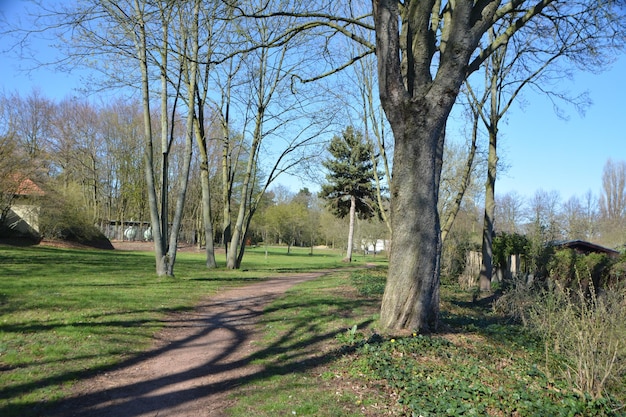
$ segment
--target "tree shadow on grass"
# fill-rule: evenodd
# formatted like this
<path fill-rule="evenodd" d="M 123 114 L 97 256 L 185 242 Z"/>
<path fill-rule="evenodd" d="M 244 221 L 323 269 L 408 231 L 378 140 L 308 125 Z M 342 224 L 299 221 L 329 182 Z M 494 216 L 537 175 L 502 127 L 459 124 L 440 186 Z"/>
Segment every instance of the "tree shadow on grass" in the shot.
<path fill-rule="evenodd" d="M 16 402 L 0 408 L 0 416 L 26 416 L 43 415 L 53 417 L 85 416 L 100 417 L 133 417 L 156 414 L 161 411 L 165 415 L 194 415 L 194 407 L 209 407 L 197 402 L 203 398 L 212 399 L 242 384 L 289 373 L 302 372 L 333 360 L 336 352 L 318 349 L 322 345 L 346 330 L 342 328 L 321 333 L 309 317 L 294 316 L 284 323 L 279 337 L 269 345 L 255 351 L 250 349 L 250 341 L 260 336 L 253 327 L 264 312 L 264 307 L 281 294 L 273 293 L 261 293 L 241 298 L 211 300 L 181 320 L 166 324 L 166 332 L 170 335 L 185 333 L 184 337 L 165 340 L 160 346 L 148 352 L 128 358 L 114 368 L 103 367 L 41 379 L 33 384 L 16 385 L 0 391 L 0 398 L 17 398 L 23 393 L 44 386 L 54 387 L 71 381 L 86 379 L 97 375 L 93 382 L 97 386 L 81 391 L 72 397 L 51 405 L 37 402 L 23 403 Z M 361 306 L 362 302 L 357 300 L 335 300 L 334 310 L 351 311 Z M 164 366 L 161 373 L 152 368 L 148 379 L 140 378 L 135 371 L 156 365 Z M 177 367 L 173 365 L 177 358 L 186 358 L 185 350 L 196 356 L 204 351 L 211 353 L 199 357 L 189 356 L 190 362 Z M 316 299 L 301 308 L 319 307 L 320 300 Z M 197 409 L 198 414 L 207 410 Z M 367 321 L 362 321 L 359 326 L 365 325 Z"/>

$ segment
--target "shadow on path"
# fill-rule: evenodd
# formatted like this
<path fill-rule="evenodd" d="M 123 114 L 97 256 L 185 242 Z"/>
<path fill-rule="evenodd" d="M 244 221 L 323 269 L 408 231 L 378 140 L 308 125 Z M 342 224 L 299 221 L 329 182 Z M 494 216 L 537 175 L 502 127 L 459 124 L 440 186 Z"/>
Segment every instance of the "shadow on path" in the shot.
<path fill-rule="evenodd" d="M 44 415 L 53 417 L 88 416 L 92 417 L 195 416 L 223 416 L 222 411 L 228 404 L 228 391 L 234 387 L 256 378 L 293 371 L 294 366 L 309 366 L 312 359 L 303 353 L 299 359 L 298 346 L 293 346 L 289 360 L 270 369 L 254 364 L 253 360 L 267 356 L 272 348 L 255 349 L 255 325 L 265 306 L 293 285 L 319 277 L 325 273 L 306 273 L 273 279 L 244 287 L 230 290 L 212 297 L 204 302 L 194 311 L 172 319 L 158 336 L 159 345 L 154 349 L 138 357 L 130 358 L 114 369 L 78 383 L 74 396 L 61 402 L 52 410 L 47 411 Z M 306 344 L 335 337 L 334 334 L 314 335 Z M 314 362 L 324 360 L 317 357 Z"/>

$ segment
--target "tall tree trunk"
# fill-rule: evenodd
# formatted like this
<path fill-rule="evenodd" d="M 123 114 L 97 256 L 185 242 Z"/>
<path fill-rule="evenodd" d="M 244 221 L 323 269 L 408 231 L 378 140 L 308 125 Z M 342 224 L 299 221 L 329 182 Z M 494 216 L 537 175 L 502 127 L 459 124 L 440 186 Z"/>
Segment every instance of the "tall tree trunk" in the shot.
<path fill-rule="evenodd" d="M 485 205 L 482 242 L 482 256 L 481 267 L 479 277 L 479 286 L 481 291 L 486 292 L 491 290 L 491 283 L 493 272 L 493 236 L 494 230 L 493 225 L 495 213 L 495 189 L 497 162 L 497 133 L 494 128 L 489 131 L 489 144 L 487 178 L 485 186 Z"/>
<path fill-rule="evenodd" d="M 167 271 L 165 259 L 165 252 L 163 244 L 158 202 L 154 177 L 154 152 L 152 140 L 152 132 L 150 102 L 149 83 L 145 26 L 140 5 L 138 1 L 136 0 L 134 4 L 138 21 L 138 36 L 135 40 L 135 44 L 139 61 L 142 82 L 141 83 L 144 126 L 144 139 L 145 147 L 144 151 L 145 167 L 145 175 L 148 192 L 148 197 L 155 252 L 156 272 L 158 276 L 166 275 Z"/>
<path fill-rule="evenodd" d="M 165 19 L 162 19 L 162 26 L 163 35 L 161 53 L 161 67 L 160 71 L 161 89 L 160 95 L 161 101 L 161 116 L 160 120 L 161 130 L 161 152 L 162 156 L 161 185 L 161 239 L 162 251 L 168 253 L 169 217 L 169 148 L 170 150 L 169 135 L 168 104 L 168 76 L 167 72 L 168 60 L 168 51 L 169 47 L 168 40 L 168 27 Z M 162 259 L 165 264 L 166 274 L 171 274 L 172 266 L 169 257 L 166 256 Z"/>
<path fill-rule="evenodd" d="M 232 236 L 232 221 L 231 217 L 232 213 L 231 199 L 234 179 L 234 171 L 232 157 L 231 153 L 233 145 L 230 130 L 230 106 L 232 81 L 234 77 L 233 63 L 231 59 L 227 84 L 223 99 L 225 108 L 223 112 L 221 121 L 222 125 L 223 140 L 222 145 L 222 191 L 223 213 L 222 240 L 227 258 L 230 250 L 229 246 Z"/>
<path fill-rule="evenodd" d="M 381 323 L 383 327 L 393 329 L 413 329 L 426 332 L 437 329 L 439 313 L 439 267 L 441 247 L 439 215 L 437 208 L 438 187 L 440 171 L 437 155 L 439 151 L 439 141 L 444 139 L 440 133 L 446 120 L 419 120 L 424 123 L 411 123 L 416 117 L 403 123 L 396 118 L 392 124 L 396 140 L 393 166 L 394 171 L 391 186 L 391 222 L 393 232 L 387 283 L 383 297 L 381 309 Z"/>
<path fill-rule="evenodd" d="M 198 21 L 200 11 L 199 0 L 194 5 L 193 14 L 194 12 L 192 28 L 194 39 L 192 60 L 198 70 L 194 84 L 194 92 L 196 99 L 195 103 L 196 107 L 196 116 L 193 124 L 194 128 L 194 132 L 200 156 L 200 178 L 202 213 L 202 225 L 205 238 L 205 250 L 206 260 L 205 264 L 207 268 L 217 268 L 217 263 L 215 257 L 214 238 L 213 221 L 211 207 L 211 199 L 210 178 L 208 148 L 205 125 L 205 116 L 204 112 L 207 96 L 207 92 L 210 66 L 205 64 L 204 67 L 204 87 L 201 93 L 199 85 L 202 81 L 200 75 L 198 60 L 199 48 L 198 35 L 199 25 Z M 209 31 L 208 39 L 212 39 L 212 31 Z"/>
<path fill-rule="evenodd" d="M 217 263 L 215 257 L 214 235 L 213 224 L 213 220 L 211 208 L 211 201 L 210 178 L 209 165 L 206 136 L 203 121 L 204 117 L 201 104 L 202 100 L 198 99 L 198 116 L 195 121 L 195 135 L 201 159 L 200 168 L 201 201 L 202 205 L 202 225 L 205 237 L 206 268 L 217 268 Z"/>
<path fill-rule="evenodd" d="M 197 68 L 199 43 L 198 42 L 198 21 L 200 2 L 197 0 L 194 6 L 194 18 L 192 19 L 191 38 L 192 58 L 188 64 L 187 72 L 188 80 L 188 94 L 187 101 L 188 111 L 186 124 L 185 143 L 185 151 L 183 157 L 182 171 L 179 177 L 179 187 L 169 240 L 168 253 L 167 275 L 174 276 L 174 267 L 177 251 L 177 245 L 183 214 L 186 194 L 193 150 L 194 128 L 196 118 L 194 113 L 197 78 Z M 180 94 L 180 89 L 175 93 Z"/>
<path fill-rule="evenodd" d="M 356 197 L 352 195 L 350 198 L 351 202 L 349 214 L 349 223 L 348 240 L 346 256 L 343 261 L 346 262 L 351 262 L 352 260 L 353 243 L 354 231 L 356 212 Z"/>
<path fill-rule="evenodd" d="M 216 268 L 217 264 L 215 256 L 214 238 L 214 234 L 212 220 L 210 190 L 209 173 L 208 169 L 202 169 L 201 172 L 202 206 L 202 210 L 203 224 L 206 243 L 205 249 L 206 257 L 206 268 Z"/>
<path fill-rule="evenodd" d="M 477 149 L 478 125 L 478 115 L 475 113 L 473 124 L 471 145 L 470 146 L 470 150 L 466 162 L 462 180 L 461 181 L 461 187 L 458 191 L 454 201 L 443 224 L 441 232 L 441 240 L 443 245 L 452 227 L 460 209 L 462 201 L 466 191 L 469 186 L 475 157 Z"/>

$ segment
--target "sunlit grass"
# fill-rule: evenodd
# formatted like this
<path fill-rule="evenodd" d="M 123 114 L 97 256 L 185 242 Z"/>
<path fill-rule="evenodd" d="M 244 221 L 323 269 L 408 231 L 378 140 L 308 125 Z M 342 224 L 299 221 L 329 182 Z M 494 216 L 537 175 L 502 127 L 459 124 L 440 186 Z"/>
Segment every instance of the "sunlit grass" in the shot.
<path fill-rule="evenodd" d="M 182 252 L 178 254 L 174 278 L 155 276 L 154 254 L 137 252 L 90 250 L 73 250 L 45 247 L 14 248 L 0 245 L 0 416 L 37 416 L 43 404 L 63 397 L 72 383 L 144 350 L 152 343 L 152 337 L 162 326 L 162 320 L 167 314 L 193 308 L 200 298 L 230 286 L 241 285 L 276 275 L 282 271 L 302 271 L 350 266 L 341 262 L 341 252 L 317 250 L 310 256 L 308 250 L 296 250 L 286 256 L 286 248 L 273 249 L 266 257 L 263 248 L 248 248 L 241 270 L 226 270 L 224 256 L 218 257 L 221 268 L 210 270 L 205 269 L 203 252 Z"/>
<path fill-rule="evenodd" d="M 265 367 L 265 371 L 231 395 L 236 404 L 227 411 L 233 417 L 255 416 L 259 417 L 284 416 L 361 416 L 362 401 L 359 394 L 337 384 L 332 368 L 336 366 L 346 330 L 355 326 L 362 329 L 371 326 L 377 321 L 378 301 L 359 297 L 351 285 L 349 272 L 337 272 L 296 286 L 266 308 L 259 324 L 263 337 L 256 345 L 258 350 L 253 359 L 254 363 Z M 381 398 L 379 394 L 370 393 L 370 398 Z"/>
<path fill-rule="evenodd" d="M 439 334 L 421 335 L 416 333 L 388 334 L 377 329 L 377 314 L 385 277 L 384 267 L 371 270 L 337 273 L 296 287 L 268 307 L 263 317 L 265 338 L 260 345 L 264 353 L 256 360 L 267 367 L 268 372 L 232 395 L 236 403 L 229 411 L 232 417 L 286 415 L 327 416 L 343 415 L 444 416 L 473 415 L 502 416 L 623 416 L 623 409 L 617 397 L 596 399 L 572 389 L 562 380 L 550 378 L 541 369 L 543 350 L 537 338 L 507 318 L 494 312 L 486 299 L 473 303 L 473 293 L 452 285 L 441 286 L 442 312 Z M 307 361 L 302 359 L 308 354 L 318 359 Z"/>

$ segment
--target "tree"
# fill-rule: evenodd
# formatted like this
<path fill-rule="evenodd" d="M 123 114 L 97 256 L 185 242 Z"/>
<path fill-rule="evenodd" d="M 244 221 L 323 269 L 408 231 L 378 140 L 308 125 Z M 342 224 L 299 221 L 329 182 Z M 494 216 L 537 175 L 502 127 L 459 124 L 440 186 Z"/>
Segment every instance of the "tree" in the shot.
<path fill-rule="evenodd" d="M 538 19 L 527 24 L 520 32 L 520 36 L 505 42 L 484 62 L 484 77 L 480 77 L 477 84 L 483 86 L 483 94 L 479 97 L 475 95 L 475 82 L 466 79 L 467 92 L 474 116 L 481 120 L 488 134 L 489 142 L 485 188 L 485 206 L 483 226 L 482 260 L 479 278 L 481 291 L 489 291 L 493 270 L 493 243 L 495 215 L 495 189 L 499 160 L 497 145 L 501 121 L 523 90 L 533 86 L 554 101 L 558 100 L 572 104 L 580 110 L 589 103 L 585 93 L 573 98 L 568 92 L 550 90 L 538 86 L 542 84 L 550 86 L 550 82 L 568 75 L 570 71 L 558 64 L 565 59 L 584 68 L 594 70 L 597 64 L 610 61 L 612 52 L 610 45 L 614 34 L 610 29 L 604 33 L 595 31 L 571 30 L 583 22 L 573 22 L 575 26 L 568 30 L 568 23 L 562 23 L 558 30 L 560 35 L 558 40 L 546 42 L 544 33 L 552 30 L 553 23 L 548 20 Z M 505 33 L 519 17 L 517 13 L 512 13 L 501 21 L 492 26 L 488 32 L 488 41 L 492 42 Z"/>
<path fill-rule="evenodd" d="M 158 275 L 173 275 L 178 240 L 182 218 L 191 158 L 195 92 L 194 80 L 197 76 L 197 59 L 186 62 L 185 57 L 193 56 L 191 42 L 195 39 L 185 31 L 179 31 L 178 25 L 181 20 L 175 17 L 189 13 L 193 7 L 200 8 L 199 4 L 185 4 L 169 1 L 118 0 L 114 1 L 88 1 L 76 3 L 57 3 L 50 5 L 42 1 L 33 1 L 38 7 L 35 29 L 25 35 L 52 30 L 59 40 L 58 49 L 64 54 L 54 63 L 64 71 L 82 65 L 96 69 L 96 73 L 105 75 L 101 80 L 91 80 L 94 87 L 135 89 L 141 96 L 143 115 L 143 146 L 145 177 L 152 231 L 154 237 L 156 271 Z M 170 168 L 171 152 L 174 142 L 180 138 L 181 108 L 188 121 L 178 173 L 174 176 Z M 157 96 L 161 112 L 157 113 L 152 111 Z M 187 87 L 192 86 L 191 91 L 182 89 L 186 72 Z M 187 92 L 187 109 L 180 104 Z M 175 177 L 178 183 L 170 186 L 169 179 Z M 170 197 L 174 200 L 174 209 L 170 210 Z"/>
<path fill-rule="evenodd" d="M 34 88 L 26 97 L 22 97 L 17 93 L 12 94 L 7 100 L 12 104 L 4 110 L 9 115 L 7 121 L 11 131 L 15 133 L 17 139 L 32 163 L 41 163 L 45 156 L 50 128 L 53 116 L 54 103 L 43 96 L 40 90 Z"/>
<path fill-rule="evenodd" d="M 222 10 L 222 2 L 214 1 L 199 7 L 199 2 L 196 2 L 191 13 L 181 14 L 181 28 L 186 28 L 190 33 L 186 36 L 192 39 L 191 56 L 187 56 L 187 62 L 194 63 L 198 73 L 195 77 L 195 99 L 196 107 L 194 111 L 194 134 L 200 156 L 200 180 L 202 211 L 203 233 L 205 239 L 206 267 L 215 268 L 217 264 L 215 259 L 213 217 L 211 205 L 211 198 L 210 175 L 211 165 L 209 149 L 215 141 L 211 141 L 208 135 L 216 130 L 214 120 L 208 118 L 207 111 L 209 100 L 209 89 L 212 84 L 211 79 L 212 60 L 220 40 L 218 34 L 225 33 L 224 27 L 229 19 L 220 19 L 219 16 L 228 15 L 228 11 Z M 191 24 L 182 19 L 187 15 L 191 18 Z M 202 37 L 203 41 L 199 42 L 198 37 Z M 204 57 L 201 61 L 198 56 Z M 187 87 L 191 87 L 189 81 Z M 217 133 L 212 137 L 218 137 Z M 191 77 L 186 78 L 191 81 Z"/>
<path fill-rule="evenodd" d="M 613 221 L 619 221 L 623 219 L 626 214 L 626 161 L 614 161 L 609 158 L 605 164 L 602 177 L 602 193 L 600 197 L 600 208 L 602 216 Z"/>
<path fill-rule="evenodd" d="M 442 167 L 442 172 L 439 190 L 439 212 L 443 219 L 441 233 L 442 246 L 445 242 L 452 229 L 456 219 L 461 210 L 464 199 L 475 197 L 477 193 L 477 188 L 473 178 L 478 165 L 475 160 L 476 153 L 478 148 L 477 144 L 478 136 L 477 119 L 474 119 L 469 148 L 466 154 L 460 143 L 456 145 L 447 143 L 444 146 L 444 161 Z"/>
<path fill-rule="evenodd" d="M 226 99 L 221 107 L 224 130 L 224 153 L 223 174 L 225 207 L 224 212 L 224 233 L 227 251 L 227 268 L 239 268 L 244 254 L 246 237 L 253 217 L 268 188 L 278 176 L 293 169 L 306 160 L 309 150 L 319 144 L 319 137 L 327 130 L 329 117 L 325 110 L 320 109 L 318 104 L 319 94 L 310 87 L 306 92 L 301 89 L 293 95 L 293 77 L 309 64 L 307 56 L 297 53 L 307 39 L 301 34 L 296 33 L 279 42 L 275 40 L 293 26 L 294 18 L 281 16 L 273 20 L 255 19 L 244 21 L 247 26 L 237 27 L 236 34 L 244 39 L 237 39 L 248 52 L 235 54 L 233 64 L 228 66 L 223 94 Z M 241 127 L 240 135 L 234 133 L 235 124 L 228 116 L 238 105 Z M 230 199 L 238 198 L 236 214 L 230 220 Z M 231 95 L 232 82 L 238 87 L 236 93 Z M 238 190 L 234 189 L 235 179 L 239 179 Z M 298 129 L 293 129 L 294 123 L 298 123 Z"/>
<path fill-rule="evenodd" d="M 577 3 L 545 0 L 500 2 L 502 1 L 457 2 L 373 0 L 381 102 L 394 134 L 395 141 L 393 175 L 391 190 L 392 247 L 388 277 L 381 309 L 381 326 L 393 329 L 433 330 L 437 328 L 439 305 L 439 270 L 441 249 L 440 226 L 437 204 L 445 126 L 463 81 L 474 72 L 500 47 L 516 36 L 525 25 L 537 18 L 558 22 L 557 31 L 577 30 L 568 24 L 577 17 L 594 19 L 603 17 L 595 1 Z M 487 39 L 485 35 L 496 24 L 512 14 L 519 16 L 495 39 Z M 580 26 L 587 30 L 601 30 L 600 26 Z"/>
<path fill-rule="evenodd" d="M 623 233 L 626 219 L 626 161 L 614 161 L 610 158 L 605 164 L 602 176 L 602 189 L 599 200 L 600 216 L 602 228 L 603 242 L 611 246 L 616 246 L 624 243 Z"/>
<path fill-rule="evenodd" d="M 473 65 L 479 65 L 486 57 L 478 55 L 476 64 L 469 62 L 484 34 L 498 17 L 498 1 L 442 3 L 413 1 L 402 5 L 393 0 L 373 1 L 378 65 L 379 86 L 381 101 L 394 134 L 395 141 L 393 175 L 391 186 L 391 202 L 392 246 L 388 277 L 381 308 L 381 323 L 383 327 L 393 329 L 433 330 L 437 327 L 439 306 L 439 271 L 441 251 L 440 224 L 437 208 L 445 125 L 462 83 Z M 434 77 L 431 71 L 434 65 L 436 73 Z"/>
<path fill-rule="evenodd" d="M 329 145 L 328 149 L 332 158 L 323 162 L 323 166 L 329 171 L 326 177 L 328 183 L 323 185 L 319 196 L 326 200 L 329 206 L 337 217 L 343 218 L 349 215 L 349 225 L 347 252 L 344 261 L 351 262 L 352 255 L 355 219 L 357 214 L 361 218 L 370 218 L 376 214 L 377 210 L 374 205 L 376 200 L 376 191 L 374 187 L 374 170 L 372 160 L 372 144 L 364 142 L 361 132 L 357 132 L 351 127 L 347 127 L 340 136 L 334 136 Z"/>
<path fill-rule="evenodd" d="M 526 232 L 538 246 L 543 246 L 549 243 L 563 239 L 563 230 L 559 208 L 560 204 L 560 196 L 558 192 L 554 190 L 549 192 L 539 188 L 531 198 L 528 204 L 527 219 L 529 228 Z"/>
<path fill-rule="evenodd" d="M 115 100 L 100 110 L 100 125 L 102 130 L 101 135 L 106 148 L 105 152 L 106 158 L 103 162 L 106 166 L 103 188 L 103 198 L 105 202 L 105 210 L 102 218 L 108 220 L 116 220 L 121 222 L 132 219 L 143 220 L 147 218 L 148 212 L 146 197 L 145 160 L 142 156 L 143 143 L 141 106 L 137 101 L 126 102 L 122 100 Z"/>
<path fill-rule="evenodd" d="M 503 195 L 497 196 L 495 207 L 495 213 L 494 218 L 496 223 L 494 227 L 501 232 L 509 234 L 519 234 L 521 231 L 521 227 L 524 214 L 524 200 L 517 192 L 510 192 Z"/>
<path fill-rule="evenodd" d="M 596 224 L 598 220 L 597 200 L 590 190 L 581 197 L 573 196 L 562 205 L 563 217 L 565 227 L 566 239 L 575 240 L 581 240 L 594 241 L 596 237 L 596 232 L 597 228 Z"/>

